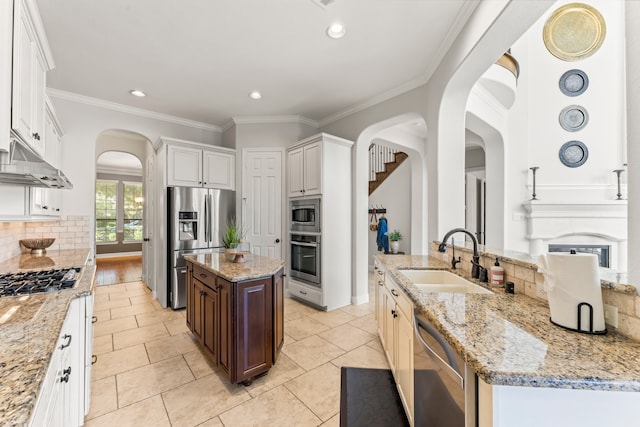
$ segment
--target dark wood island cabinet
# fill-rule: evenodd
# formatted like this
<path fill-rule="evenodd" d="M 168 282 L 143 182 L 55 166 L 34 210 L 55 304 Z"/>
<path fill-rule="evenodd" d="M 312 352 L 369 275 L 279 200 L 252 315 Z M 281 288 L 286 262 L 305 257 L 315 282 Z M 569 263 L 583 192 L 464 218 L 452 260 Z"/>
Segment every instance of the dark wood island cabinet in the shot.
<path fill-rule="evenodd" d="M 253 255 L 249 256 L 245 263 L 234 263 L 226 260 L 223 253 L 218 253 L 193 256 L 186 256 L 188 273 L 187 288 L 187 304 L 186 323 L 190 330 L 198 339 L 206 355 L 226 373 L 232 383 L 250 384 L 254 378 L 267 372 L 276 361 L 283 344 L 284 336 L 284 286 L 283 261 Z"/>

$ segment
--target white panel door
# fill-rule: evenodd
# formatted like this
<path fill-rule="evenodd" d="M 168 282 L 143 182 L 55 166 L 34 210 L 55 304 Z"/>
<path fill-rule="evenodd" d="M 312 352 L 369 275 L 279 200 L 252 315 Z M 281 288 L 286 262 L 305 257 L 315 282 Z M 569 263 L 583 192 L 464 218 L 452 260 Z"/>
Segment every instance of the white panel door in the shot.
<path fill-rule="evenodd" d="M 282 167 L 284 150 L 276 148 L 267 148 L 263 149 L 243 149 L 243 192 L 242 221 L 247 229 L 247 240 L 251 245 L 251 250 L 255 254 L 278 259 L 282 259 Z"/>

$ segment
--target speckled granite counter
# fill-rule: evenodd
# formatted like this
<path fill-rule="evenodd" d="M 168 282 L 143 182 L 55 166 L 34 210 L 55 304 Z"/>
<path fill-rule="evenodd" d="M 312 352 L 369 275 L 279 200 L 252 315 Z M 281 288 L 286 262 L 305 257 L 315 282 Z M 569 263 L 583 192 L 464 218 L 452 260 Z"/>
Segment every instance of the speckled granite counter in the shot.
<path fill-rule="evenodd" d="M 425 315 L 463 356 L 467 364 L 488 384 L 594 390 L 640 391 L 640 344 L 611 331 L 606 335 L 594 336 L 567 331 L 550 323 L 548 304 L 523 295 L 505 294 L 502 289 L 495 289 L 493 295 L 475 294 L 429 293 L 420 290 L 402 274 L 401 269 L 448 269 L 449 265 L 428 256 L 376 255 L 376 259 L 382 264 L 396 283 L 401 286 Z"/>
<path fill-rule="evenodd" d="M 43 380 L 71 300 L 78 296 L 87 294 L 93 290 L 95 266 L 85 266 L 81 277 L 74 288 L 50 293 L 25 296 L 0 298 L 0 332 L 2 339 L 0 346 L 0 426 L 26 425 L 34 408 L 42 380 Z M 0 263 L 0 273 L 53 268 L 83 267 L 87 259 L 90 249 L 80 250 L 48 251 L 45 256 L 33 256 L 25 254 Z M 13 315 L 8 314 L 13 311 Z"/>
<path fill-rule="evenodd" d="M 245 256 L 245 262 L 238 263 L 227 261 L 224 253 L 209 253 L 211 254 L 189 255 L 184 256 L 185 260 L 190 261 L 212 272 L 216 275 L 224 278 L 232 282 L 236 282 L 268 276 L 275 274 L 278 270 L 284 266 L 284 261 L 251 254 Z"/>

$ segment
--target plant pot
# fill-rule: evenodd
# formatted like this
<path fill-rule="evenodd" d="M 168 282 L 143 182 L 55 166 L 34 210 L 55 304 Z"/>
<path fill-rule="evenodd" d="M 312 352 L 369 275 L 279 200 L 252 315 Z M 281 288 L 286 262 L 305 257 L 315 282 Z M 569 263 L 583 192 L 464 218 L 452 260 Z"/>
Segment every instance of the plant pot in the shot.
<path fill-rule="evenodd" d="M 390 241 L 390 251 L 395 254 L 398 253 L 399 247 L 399 241 Z"/>

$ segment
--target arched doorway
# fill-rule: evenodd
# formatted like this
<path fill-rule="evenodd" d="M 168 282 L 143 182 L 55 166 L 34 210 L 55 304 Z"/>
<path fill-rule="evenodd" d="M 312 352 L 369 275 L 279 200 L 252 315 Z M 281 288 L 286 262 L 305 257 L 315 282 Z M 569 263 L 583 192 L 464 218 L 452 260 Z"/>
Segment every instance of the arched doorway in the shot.
<path fill-rule="evenodd" d="M 408 154 L 411 167 L 411 253 L 426 253 L 426 207 L 426 200 L 427 176 L 425 154 L 426 125 L 423 117 L 417 113 L 407 113 L 380 122 L 367 127 L 358 137 L 355 146 L 354 163 L 353 238 L 355 244 L 353 255 L 353 271 L 352 304 L 359 304 L 368 301 L 368 232 L 368 208 L 369 146 L 375 139 L 381 139 L 400 148 Z"/>
<path fill-rule="evenodd" d="M 115 278 L 113 272 L 109 273 L 109 281 L 124 281 L 141 280 L 153 289 L 153 256 L 146 256 L 150 254 L 148 237 L 153 219 L 153 212 L 149 195 L 153 193 L 149 185 L 149 180 L 152 175 L 148 160 L 152 148 L 148 139 L 137 133 L 120 130 L 108 130 L 101 133 L 96 140 L 95 225 L 95 250 L 98 267 L 97 279 L 99 283 L 100 264 L 112 259 L 112 264 L 117 264 L 113 268 L 119 272 Z"/>

